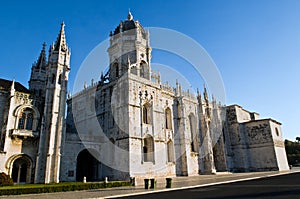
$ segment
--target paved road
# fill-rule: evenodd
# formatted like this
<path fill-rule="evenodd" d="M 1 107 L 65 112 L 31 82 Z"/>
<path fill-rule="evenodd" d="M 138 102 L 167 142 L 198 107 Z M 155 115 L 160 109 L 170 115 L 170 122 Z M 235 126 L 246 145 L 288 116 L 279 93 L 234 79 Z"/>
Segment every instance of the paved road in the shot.
<path fill-rule="evenodd" d="M 0 196 L 0 198 L 11 199 L 88 199 L 96 199 L 109 197 L 127 194 L 138 194 L 145 193 L 151 195 L 142 195 L 138 197 L 132 197 L 135 198 L 181 198 L 188 199 L 189 197 L 194 198 L 239 198 L 261 198 L 267 194 L 280 194 L 278 198 L 283 198 L 283 194 L 287 196 L 286 198 L 297 198 L 295 194 L 299 194 L 300 178 L 300 168 L 294 168 L 289 172 L 260 172 L 240 173 L 226 174 L 226 173 L 215 175 L 203 175 L 188 177 L 179 177 L 173 178 L 172 187 L 176 189 L 185 189 L 181 187 L 199 186 L 203 186 L 203 188 L 178 191 L 175 191 L 171 189 L 165 189 L 165 179 L 157 184 L 156 189 L 145 190 L 143 185 L 132 187 L 122 187 L 92 190 L 88 190 L 69 192 L 65 192 L 38 194 L 32 194 L 4 196 Z M 271 180 L 274 182 L 268 183 L 268 178 L 263 178 L 258 181 L 250 181 L 228 184 L 229 185 L 224 184 L 215 186 L 206 186 L 207 184 L 218 183 L 254 178 L 259 178 L 273 175 L 282 175 Z M 154 193 L 168 190 L 164 193 L 154 194 Z M 268 198 L 276 198 L 271 196 Z M 291 175 L 286 175 L 291 172 Z"/>
<path fill-rule="evenodd" d="M 168 192 L 156 193 L 127 197 L 122 197 L 122 199 L 158 199 L 172 199 L 176 198 L 191 199 L 241 199 L 239 198 L 250 199 L 256 198 L 263 199 L 267 198 L 274 199 L 300 199 L 300 173 L 293 173 L 290 174 L 254 180 L 233 183 L 200 188 L 195 188 L 184 190 L 172 191 Z"/>

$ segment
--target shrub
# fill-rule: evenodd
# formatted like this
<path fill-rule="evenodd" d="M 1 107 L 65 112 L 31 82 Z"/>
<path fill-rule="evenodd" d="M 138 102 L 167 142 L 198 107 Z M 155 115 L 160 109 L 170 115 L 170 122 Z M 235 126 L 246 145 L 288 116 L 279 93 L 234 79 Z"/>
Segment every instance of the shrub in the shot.
<path fill-rule="evenodd" d="M 8 186 L 13 185 L 13 181 L 10 176 L 6 174 L 3 172 L 1 173 L 0 174 L 0 186 Z"/>
<path fill-rule="evenodd" d="M 72 191 L 81 190 L 96 189 L 107 188 L 125 186 L 131 186 L 131 183 L 128 181 L 112 181 L 107 183 L 103 182 L 84 183 L 80 182 L 69 182 L 53 184 L 34 184 L 16 185 L 12 187 L 4 187 L 0 188 L 0 196 L 5 195 L 10 195 L 31 194 L 44 193 L 59 192 Z"/>

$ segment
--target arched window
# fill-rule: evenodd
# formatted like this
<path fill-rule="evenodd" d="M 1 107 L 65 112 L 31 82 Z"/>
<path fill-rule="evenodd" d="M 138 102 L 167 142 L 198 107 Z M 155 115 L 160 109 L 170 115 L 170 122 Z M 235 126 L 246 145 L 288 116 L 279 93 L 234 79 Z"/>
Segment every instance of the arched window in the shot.
<path fill-rule="evenodd" d="M 150 74 L 149 73 L 149 68 L 146 62 L 144 61 L 143 60 L 140 64 L 140 76 L 144 78 L 149 79 Z"/>
<path fill-rule="evenodd" d="M 141 119 L 143 119 L 143 123 L 146 124 L 150 124 L 151 122 L 150 107 L 150 105 L 149 104 L 145 104 L 143 107 L 142 111 L 143 115 L 142 113 L 143 118 Z"/>
<path fill-rule="evenodd" d="M 22 113 L 20 119 L 19 117 L 19 121 L 18 128 L 20 129 L 24 129 L 24 125 L 26 117 L 26 114 L 24 113 Z"/>
<path fill-rule="evenodd" d="M 143 154 L 144 152 L 144 162 L 154 162 L 154 141 L 152 136 L 151 135 L 147 135 L 144 139 Z"/>
<path fill-rule="evenodd" d="M 32 130 L 33 122 L 33 114 L 32 113 L 28 113 L 27 115 L 26 126 L 26 130 Z"/>
<path fill-rule="evenodd" d="M 280 135 L 279 132 L 278 128 L 276 126 L 275 131 L 276 135 L 279 136 Z"/>
<path fill-rule="evenodd" d="M 61 84 L 62 78 L 62 74 L 60 74 L 58 80 L 58 84 Z"/>
<path fill-rule="evenodd" d="M 56 80 L 55 75 L 56 74 L 52 74 L 51 83 L 54 84 L 55 82 L 55 78 Z"/>
<path fill-rule="evenodd" d="M 137 70 L 136 66 L 132 66 L 131 69 L 131 73 L 137 75 Z"/>
<path fill-rule="evenodd" d="M 26 109 L 23 109 L 19 115 L 18 122 L 18 129 L 34 130 L 33 129 L 33 125 L 34 117 L 33 110 L 29 108 L 24 108 Z"/>
<path fill-rule="evenodd" d="M 172 123 L 171 112 L 170 108 L 167 108 L 165 111 L 165 123 L 166 129 L 172 129 Z"/>
<path fill-rule="evenodd" d="M 113 66 L 113 67 L 115 71 L 115 77 L 119 77 L 119 67 L 118 63 L 114 63 Z"/>
<path fill-rule="evenodd" d="M 196 152 L 197 150 L 197 145 L 198 141 L 196 140 L 198 140 L 196 134 L 196 122 L 194 114 L 191 113 L 188 118 L 189 118 L 190 135 L 191 137 L 191 150 L 192 152 Z"/>
<path fill-rule="evenodd" d="M 172 140 L 169 140 L 167 143 L 167 161 L 170 162 L 174 162 L 174 146 Z"/>

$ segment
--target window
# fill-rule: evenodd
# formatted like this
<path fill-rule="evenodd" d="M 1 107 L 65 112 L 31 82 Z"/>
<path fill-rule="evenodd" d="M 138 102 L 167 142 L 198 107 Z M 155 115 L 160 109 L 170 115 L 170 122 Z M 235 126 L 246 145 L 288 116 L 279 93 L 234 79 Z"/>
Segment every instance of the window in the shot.
<path fill-rule="evenodd" d="M 167 143 L 167 161 L 170 162 L 174 162 L 174 148 L 172 140 L 169 140 Z"/>
<path fill-rule="evenodd" d="M 114 63 L 113 67 L 114 67 L 115 72 L 115 76 L 118 77 L 119 77 L 119 67 L 118 63 Z"/>
<path fill-rule="evenodd" d="M 32 130 L 33 122 L 33 114 L 32 113 L 28 113 L 27 115 L 26 126 L 26 130 Z"/>
<path fill-rule="evenodd" d="M 279 132 L 278 128 L 276 126 L 275 131 L 277 136 L 281 135 L 279 133 Z"/>
<path fill-rule="evenodd" d="M 22 129 L 31 130 L 33 129 L 33 121 L 34 119 L 33 114 L 33 110 L 29 108 L 27 108 L 23 110 L 20 114 L 18 120 L 18 129 Z"/>
<path fill-rule="evenodd" d="M 165 125 L 166 129 L 172 129 L 172 125 L 171 112 L 170 108 L 167 108 L 165 111 Z"/>
<path fill-rule="evenodd" d="M 26 117 L 26 114 L 24 113 L 23 112 L 20 118 L 19 117 L 19 122 L 18 129 L 24 129 L 24 125 Z"/>
<path fill-rule="evenodd" d="M 140 76 L 144 78 L 149 79 L 149 68 L 146 62 L 144 61 L 143 60 L 140 64 Z"/>
<path fill-rule="evenodd" d="M 131 73 L 137 75 L 137 70 L 136 66 L 132 66 L 131 69 Z"/>
<path fill-rule="evenodd" d="M 143 123 L 146 124 L 150 124 L 151 122 L 150 110 L 150 106 L 149 104 L 145 104 L 142 109 L 142 115 Z"/>
<path fill-rule="evenodd" d="M 144 162 L 154 162 L 154 141 L 152 136 L 151 135 L 147 135 L 144 139 L 143 154 L 144 152 Z"/>
<path fill-rule="evenodd" d="M 54 84 L 55 82 L 55 78 L 56 80 L 55 75 L 56 74 L 52 74 L 52 76 L 51 83 Z"/>
<path fill-rule="evenodd" d="M 191 113 L 188 118 L 189 118 L 190 135 L 191 137 L 191 150 L 192 152 L 196 152 L 197 150 L 196 151 L 197 147 L 197 145 L 198 141 L 197 143 L 196 128 L 196 122 L 194 114 Z"/>
<path fill-rule="evenodd" d="M 62 75 L 60 73 L 58 80 L 58 84 L 61 84 L 62 79 Z"/>

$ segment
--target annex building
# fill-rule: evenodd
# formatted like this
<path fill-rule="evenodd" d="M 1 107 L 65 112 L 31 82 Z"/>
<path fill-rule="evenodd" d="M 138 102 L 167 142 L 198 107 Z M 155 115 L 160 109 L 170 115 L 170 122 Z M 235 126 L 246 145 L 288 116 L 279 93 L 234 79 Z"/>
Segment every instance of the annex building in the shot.
<path fill-rule="evenodd" d="M 64 181 L 82 181 L 84 176 L 89 181 L 100 181 L 107 177 L 111 180 L 128 180 L 134 178 L 138 180 L 145 178 L 161 178 L 179 176 L 189 176 L 222 172 L 239 172 L 285 170 L 289 170 L 280 123 L 272 119 L 260 119 L 257 113 L 248 111 L 237 105 L 226 106 L 210 99 L 206 90 L 194 94 L 181 88 L 181 83 L 177 82 L 175 87 L 162 83 L 159 74 L 151 71 L 151 46 L 148 33 L 139 22 L 134 20 L 130 11 L 127 19 L 121 22 L 110 34 L 110 45 L 107 51 L 110 61 L 109 71 L 101 76 L 100 80 L 71 96 L 67 96 L 68 77 L 70 70 L 70 51 L 67 45 L 63 23 L 56 41 L 51 47 L 47 57 L 45 44 L 38 59 L 33 65 L 28 88 L 15 81 L 0 79 L 0 171 L 9 174 L 16 183 L 46 183 Z"/>

